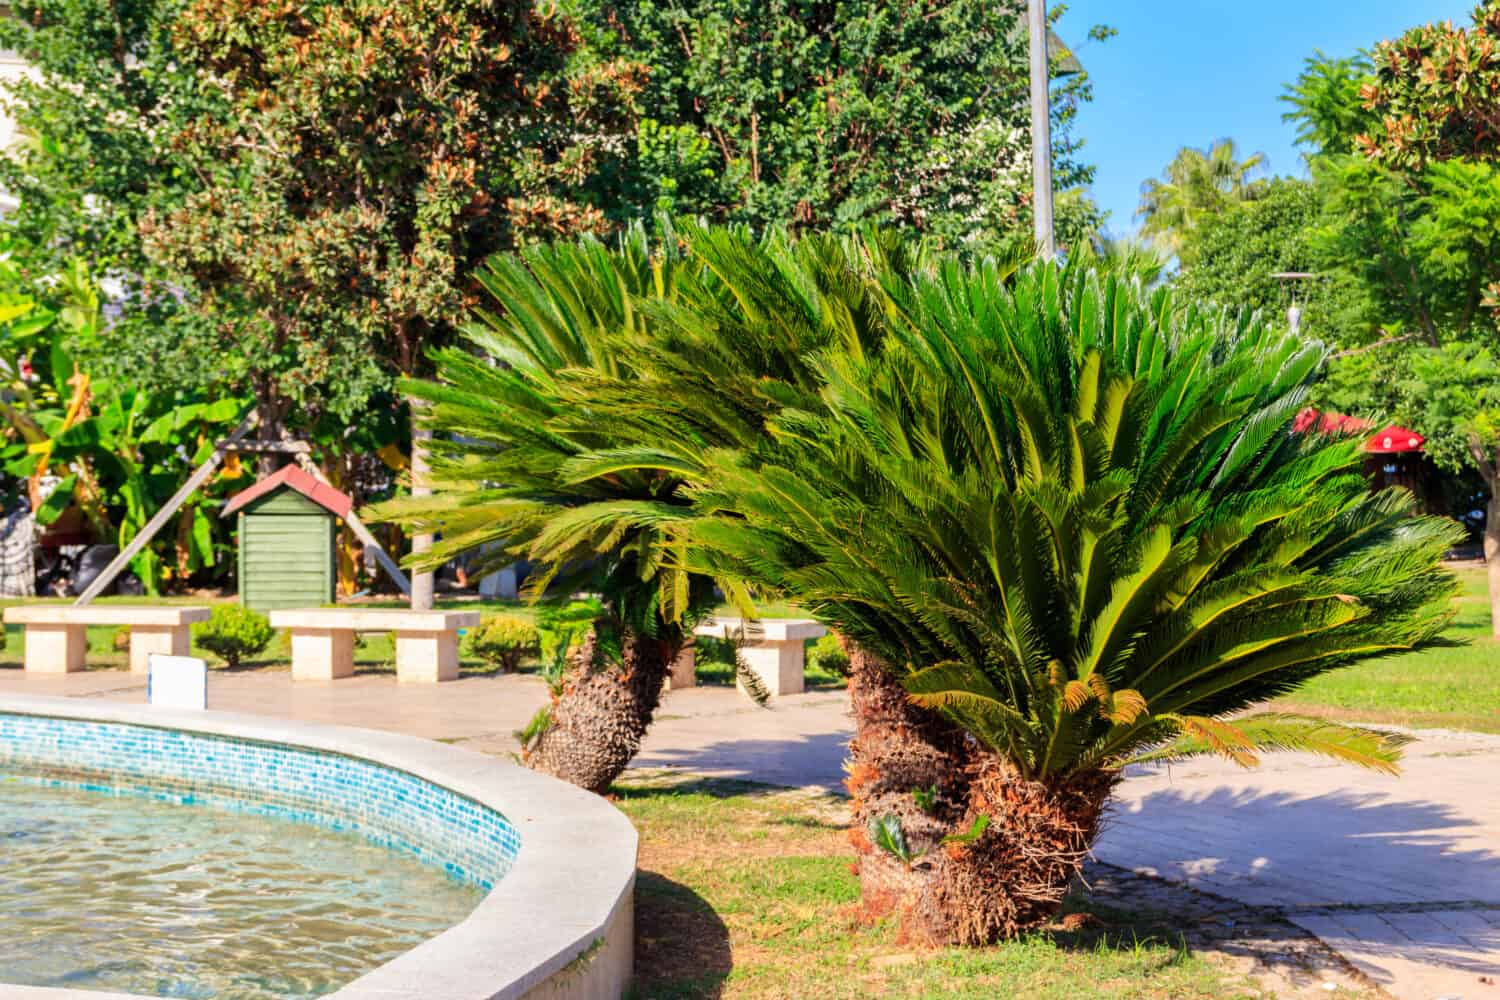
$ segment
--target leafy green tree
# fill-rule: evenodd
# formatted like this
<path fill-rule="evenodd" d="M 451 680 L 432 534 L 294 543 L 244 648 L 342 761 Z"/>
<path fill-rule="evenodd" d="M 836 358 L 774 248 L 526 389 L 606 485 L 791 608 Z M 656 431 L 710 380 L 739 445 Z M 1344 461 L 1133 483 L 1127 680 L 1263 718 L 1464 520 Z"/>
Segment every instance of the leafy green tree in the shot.
<path fill-rule="evenodd" d="M 1265 154 L 1255 153 L 1242 158 L 1234 140 L 1226 138 L 1216 141 L 1206 149 L 1182 147 L 1160 177 L 1142 183 L 1140 206 L 1137 211 L 1142 234 L 1153 238 L 1167 251 L 1176 255 L 1184 266 L 1191 266 L 1195 258 L 1192 239 L 1202 221 L 1256 194 L 1260 185 L 1251 178 L 1265 165 Z"/>
<path fill-rule="evenodd" d="M 1500 638 L 1500 410 L 1492 408 L 1497 340 L 1496 290 L 1500 287 L 1500 191 L 1494 140 L 1484 124 L 1500 115 L 1500 74 L 1489 55 L 1500 27 L 1500 5 L 1489 3 L 1476 8 L 1473 27 L 1425 26 L 1374 47 L 1369 60 L 1314 60 L 1291 91 L 1292 117 L 1319 144 L 1311 165 L 1326 208 L 1318 239 L 1329 266 L 1353 278 L 1370 304 L 1368 325 L 1335 367 L 1327 395 L 1337 403 L 1383 409 L 1425 434 L 1430 457 L 1449 469 L 1475 468 L 1489 493 L 1485 537 L 1495 634 Z M 1311 99 L 1322 87 L 1327 99 Z"/>
<path fill-rule="evenodd" d="M 175 26 L 173 53 L 233 112 L 190 118 L 166 138 L 181 165 L 201 180 L 179 207 L 146 215 L 140 228 L 153 258 L 188 282 L 197 307 L 215 317 L 216 350 L 234 380 L 254 390 L 263 424 L 274 432 L 298 405 L 305 423 L 327 412 L 348 420 L 395 374 L 419 372 L 429 347 L 448 340 L 475 292 L 466 275 L 488 253 L 528 238 L 602 228 L 605 219 L 581 193 L 608 168 L 636 81 L 632 67 L 602 62 L 571 76 L 568 60 L 576 41 L 568 22 L 525 1 L 415 0 L 398 4 L 335 0 L 288 6 L 248 0 L 191 0 Z M 412 582 L 414 606 L 431 606 L 433 577 L 425 572 Z M 414 434 L 413 488 L 425 489 L 425 450 Z"/>
<path fill-rule="evenodd" d="M 1314 55 L 1305 59 L 1303 71 L 1293 83 L 1287 86 L 1280 100 L 1292 106 L 1281 118 L 1296 125 L 1296 143 L 1306 148 L 1312 156 L 1354 153 L 1357 137 L 1372 126 L 1372 117 L 1361 96 L 1361 90 L 1369 81 L 1372 68 L 1368 57 L 1363 53 L 1348 57 L 1330 57 L 1316 49 Z"/>
<path fill-rule="evenodd" d="M 1025 235 L 1029 228 L 1029 141 L 1027 52 L 1023 7 L 972 0 L 950 0 L 935 4 L 865 0 L 836 4 L 789 0 L 656 0 L 625 4 L 609 0 L 573 0 L 571 8 L 591 33 L 591 51 L 644 64 L 648 70 L 641 104 L 649 113 L 638 129 L 635 194 L 616 211 L 626 218 L 649 218 L 653 210 L 749 224 L 758 231 L 782 225 L 800 230 L 848 230 L 866 220 L 909 227 L 952 244 L 996 245 Z M 1094 171 L 1080 160 L 1081 143 L 1072 132 L 1078 106 L 1091 95 L 1086 73 L 1060 74 L 1053 87 L 1056 186 L 1070 193 L 1059 204 L 1059 233 L 1064 243 L 1076 242 L 1098 225 L 1098 208 L 1082 194 Z M 1070 53 L 1060 51 L 1055 66 L 1076 69 Z"/>
<path fill-rule="evenodd" d="M 1313 273 L 1314 279 L 1300 281 L 1295 287 L 1303 330 L 1313 336 L 1337 344 L 1361 341 L 1370 324 L 1368 303 L 1357 280 L 1338 268 L 1331 268 L 1318 234 L 1323 223 L 1324 191 L 1312 182 L 1286 178 L 1268 180 L 1255 197 L 1203 218 L 1192 236 L 1191 266 L 1184 267 L 1173 283 L 1181 295 L 1230 307 L 1262 310 L 1268 322 L 1279 322 L 1291 301 L 1289 288 L 1272 275 L 1288 272 Z"/>
<path fill-rule="evenodd" d="M 1500 60 L 1496 60 L 1494 46 L 1500 38 L 1500 2 L 1486 0 L 1475 5 L 1470 26 L 1455 26 L 1449 21 L 1411 28 L 1398 39 L 1380 42 L 1371 53 L 1374 76 L 1360 91 L 1373 120 L 1367 130 L 1355 139 L 1358 148 L 1370 157 L 1399 168 L 1417 168 L 1434 161 L 1466 158 L 1492 160 L 1500 155 L 1500 137 L 1495 130 L 1497 93 L 1500 89 Z"/>
<path fill-rule="evenodd" d="M 203 336 L 201 317 L 193 315 L 143 251 L 137 224 L 148 212 L 170 210 L 198 185 L 198 177 L 181 164 L 166 137 L 192 118 L 222 110 L 213 91 L 200 87 L 196 73 L 174 57 L 173 27 L 185 5 L 179 0 L 38 0 L 0 18 L 0 45 L 23 56 L 34 72 L 11 83 L 1 97 L 18 127 L 19 141 L 0 156 L 0 186 L 18 202 L 0 221 L 15 278 L 34 296 L 47 298 L 46 282 L 78 262 L 110 287 L 111 323 L 95 343 L 74 342 L 73 350 L 88 352 L 86 367 L 99 377 L 124 376 L 137 386 L 151 390 L 201 388 L 216 379 L 222 360 L 209 351 L 166 351 L 164 344 Z"/>
<path fill-rule="evenodd" d="M 19 205 L 5 214 L 4 225 L 13 240 L 23 241 L 30 252 L 27 262 L 50 274 L 76 259 L 87 261 L 94 273 L 140 273 L 148 267 L 135 232 L 136 220 L 155 203 L 177 201 L 194 184 L 191 176 L 173 167 L 171 150 L 162 140 L 161 132 L 201 111 L 211 96 L 202 93 L 190 68 L 171 65 L 173 23 L 183 5 L 173 0 L 39 0 L 0 20 L 0 45 L 21 55 L 35 72 L 12 83 L 5 101 L 22 139 L 0 159 L 0 179 Z"/>

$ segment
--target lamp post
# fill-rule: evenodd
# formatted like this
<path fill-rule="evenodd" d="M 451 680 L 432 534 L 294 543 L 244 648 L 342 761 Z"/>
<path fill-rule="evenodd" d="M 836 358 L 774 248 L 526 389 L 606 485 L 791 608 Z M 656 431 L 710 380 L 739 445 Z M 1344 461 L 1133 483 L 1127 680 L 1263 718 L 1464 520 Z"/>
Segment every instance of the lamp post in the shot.
<path fill-rule="evenodd" d="M 1030 72 L 1030 106 L 1032 149 L 1034 234 L 1039 254 L 1046 260 L 1055 256 L 1051 159 L 1048 30 L 1045 0 L 1028 0 Z"/>
<path fill-rule="evenodd" d="M 1314 273 L 1288 271 L 1271 273 L 1271 277 L 1283 283 L 1288 291 L 1290 302 L 1287 312 L 1287 318 L 1290 331 L 1294 334 L 1299 332 L 1302 313 L 1298 300 L 1299 283 L 1316 277 Z"/>

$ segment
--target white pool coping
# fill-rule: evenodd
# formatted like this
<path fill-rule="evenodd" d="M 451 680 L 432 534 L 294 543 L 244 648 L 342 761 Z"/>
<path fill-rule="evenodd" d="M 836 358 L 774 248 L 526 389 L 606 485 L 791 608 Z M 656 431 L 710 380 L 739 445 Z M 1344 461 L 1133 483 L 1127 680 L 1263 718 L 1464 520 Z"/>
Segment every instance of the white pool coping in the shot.
<path fill-rule="evenodd" d="M 521 846 L 512 868 L 465 920 L 328 995 L 339 1000 L 513 1000 L 545 985 L 547 997 L 618 997 L 630 981 L 633 947 L 633 891 L 639 837 L 627 818 L 601 797 L 503 759 L 428 740 L 381 731 L 299 722 L 238 713 L 183 711 L 95 700 L 0 694 L 0 712 L 175 729 L 342 754 L 403 771 L 470 798 L 502 814 L 518 830 Z M 140 996 L 81 990 L 0 985 L 0 995 L 33 1000 L 150 1000 Z"/>

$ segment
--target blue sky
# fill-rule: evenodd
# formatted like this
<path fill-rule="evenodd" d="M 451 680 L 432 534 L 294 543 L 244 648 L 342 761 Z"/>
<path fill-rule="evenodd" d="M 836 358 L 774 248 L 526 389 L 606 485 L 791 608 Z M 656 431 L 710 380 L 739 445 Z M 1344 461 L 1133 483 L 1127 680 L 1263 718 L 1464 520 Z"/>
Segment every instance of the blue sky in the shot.
<path fill-rule="evenodd" d="M 1081 111 L 1077 133 L 1087 141 L 1084 158 L 1098 167 L 1093 195 L 1111 214 L 1106 228 L 1116 235 L 1135 231 L 1133 217 L 1142 180 L 1160 173 L 1182 145 L 1205 146 L 1220 137 L 1233 137 L 1244 151 L 1266 153 L 1272 174 L 1305 174 L 1293 144 L 1293 128 L 1279 120 L 1284 107 L 1277 99 L 1285 83 L 1295 78 L 1304 58 L 1319 48 L 1331 55 L 1346 54 L 1418 24 L 1449 19 L 1466 23 L 1475 0 L 1073 0 L 1058 26 L 1060 36 L 1072 45 L 1094 81 L 1095 100 Z M 1102 44 L 1086 41 L 1088 27 L 1103 21 L 1120 33 Z"/>

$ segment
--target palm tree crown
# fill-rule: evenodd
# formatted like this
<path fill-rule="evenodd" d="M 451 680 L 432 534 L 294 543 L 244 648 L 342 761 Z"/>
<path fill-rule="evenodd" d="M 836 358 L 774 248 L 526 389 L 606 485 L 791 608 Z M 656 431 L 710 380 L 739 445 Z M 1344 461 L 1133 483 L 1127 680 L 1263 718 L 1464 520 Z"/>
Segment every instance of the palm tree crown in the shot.
<path fill-rule="evenodd" d="M 1296 747 L 1389 768 L 1396 743 L 1378 734 L 1282 717 L 1226 718 L 1350 660 L 1431 642 L 1447 619 L 1453 581 L 1437 565 L 1456 532 L 1447 520 L 1414 516 L 1405 491 L 1368 492 L 1355 443 L 1292 435 L 1289 427 L 1323 358 L 1323 348 L 1219 312 L 1203 312 L 1114 276 L 1036 264 L 1009 285 L 1000 269 L 952 265 L 890 288 L 888 347 L 878 354 L 828 356 L 823 408 L 783 413 L 770 425 L 778 446 L 754 459 L 723 451 L 698 490 L 699 509 L 717 514 L 693 530 L 724 572 L 777 587 L 898 671 L 915 702 L 939 709 L 1033 780 L 1116 766 L 1136 754 L 1216 751 L 1249 762 L 1257 748 Z"/>
<path fill-rule="evenodd" d="M 1142 186 L 1140 204 L 1136 214 L 1142 220 L 1141 233 L 1153 237 L 1166 252 L 1180 256 L 1188 249 L 1191 235 L 1205 216 L 1215 214 L 1254 195 L 1262 182 L 1250 179 L 1265 163 L 1264 154 L 1256 152 L 1242 159 L 1234 140 L 1226 138 L 1216 141 L 1206 150 L 1182 147 L 1159 179 L 1149 179 Z"/>

